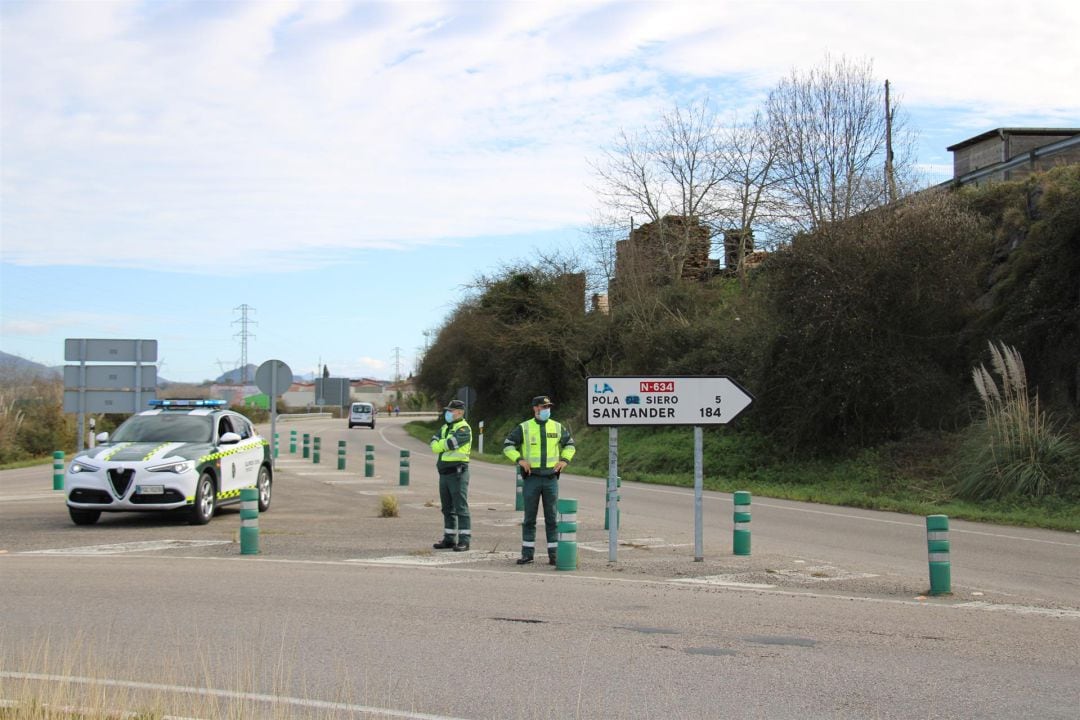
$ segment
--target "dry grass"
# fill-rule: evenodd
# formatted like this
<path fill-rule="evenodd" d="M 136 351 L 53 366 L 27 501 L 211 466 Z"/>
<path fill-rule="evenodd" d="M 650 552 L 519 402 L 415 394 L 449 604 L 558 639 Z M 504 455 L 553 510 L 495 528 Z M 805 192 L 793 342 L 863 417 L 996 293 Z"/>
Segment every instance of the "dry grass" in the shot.
<path fill-rule="evenodd" d="M 1075 482 L 1075 474 L 1080 458 L 1080 449 L 1049 417 L 1040 407 L 1038 395 L 1030 393 L 1022 358 L 1016 349 L 1001 343 L 997 346 L 990 342 L 992 375 L 982 363 L 972 371 L 973 381 L 984 407 L 984 424 L 973 428 L 968 442 L 962 452 L 958 495 L 973 500 L 1000 499 L 1012 497 L 1035 498 L 1066 494 Z"/>
<path fill-rule="evenodd" d="M 393 495 L 384 495 L 380 497 L 380 517 L 387 518 L 399 516 L 399 506 L 398 499 Z"/>

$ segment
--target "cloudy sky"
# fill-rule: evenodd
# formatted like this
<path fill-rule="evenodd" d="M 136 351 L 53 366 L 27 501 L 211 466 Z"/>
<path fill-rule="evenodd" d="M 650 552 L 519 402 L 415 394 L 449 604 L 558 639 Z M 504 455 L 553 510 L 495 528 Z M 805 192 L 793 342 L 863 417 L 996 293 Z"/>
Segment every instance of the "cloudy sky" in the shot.
<path fill-rule="evenodd" d="M 826 53 L 872 59 L 876 76 L 889 79 L 919 136 L 918 159 L 928 183 L 947 179 L 952 169 L 947 145 L 1000 126 L 1080 127 L 1080 4 L 1073 2 L 889 2 L 419 2 L 2 0 L 0 349 L 48 364 L 63 364 L 63 338 L 121 337 L 158 339 L 164 378 L 200 382 L 240 359 L 240 306 L 252 307 L 248 361 L 279 358 L 301 374 L 326 363 L 334 375 L 391 377 L 396 354 L 407 373 L 430 331 L 437 330 L 470 279 L 510 262 L 579 247 L 598 206 L 590 164 L 621 130 L 641 128 L 677 103 L 708 97 L 720 113 L 753 111 L 783 75 L 822 63 Z"/>

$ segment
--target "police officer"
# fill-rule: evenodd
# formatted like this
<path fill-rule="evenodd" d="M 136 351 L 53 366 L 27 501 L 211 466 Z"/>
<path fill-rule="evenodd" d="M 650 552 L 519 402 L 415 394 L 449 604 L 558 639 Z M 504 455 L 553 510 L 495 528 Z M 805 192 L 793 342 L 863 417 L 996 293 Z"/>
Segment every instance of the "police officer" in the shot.
<path fill-rule="evenodd" d="M 439 475 L 439 486 L 444 524 L 443 539 L 432 546 L 437 549 L 469 550 L 471 539 L 471 524 L 468 500 L 469 465 L 472 437 L 471 426 L 464 420 L 465 404 L 460 400 L 452 400 L 444 409 L 444 424 L 437 435 L 433 435 L 430 442 L 431 449 L 438 456 L 436 465 Z"/>
<path fill-rule="evenodd" d="M 559 474 L 572 459 L 576 451 L 574 441 L 569 432 L 557 421 L 550 419 L 552 402 L 547 395 L 532 398 L 533 417 L 518 425 L 509 433 L 504 442 L 503 454 L 520 467 L 524 480 L 524 521 L 522 527 L 522 553 L 516 564 L 522 565 L 533 562 L 535 547 L 536 523 L 538 504 L 542 497 L 544 512 L 549 564 L 556 565 L 557 533 L 556 506 Z"/>

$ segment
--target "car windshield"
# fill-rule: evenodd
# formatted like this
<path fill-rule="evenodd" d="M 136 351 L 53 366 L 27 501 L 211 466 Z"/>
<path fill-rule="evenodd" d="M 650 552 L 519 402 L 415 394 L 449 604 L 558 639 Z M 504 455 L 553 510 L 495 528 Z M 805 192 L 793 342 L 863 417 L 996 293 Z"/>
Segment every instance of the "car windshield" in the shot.
<path fill-rule="evenodd" d="M 110 442 L 210 442 L 212 435 L 212 419 L 208 416 L 199 416 L 184 414 L 171 414 L 163 413 L 155 415 L 140 415 L 132 417 L 119 426 L 110 438 Z"/>
<path fill-rule="evenodd" d="M 361 405 L 353 405 L 353 412 L 358 413 L 366 413 L 371 412 L 371 406 Z"/>

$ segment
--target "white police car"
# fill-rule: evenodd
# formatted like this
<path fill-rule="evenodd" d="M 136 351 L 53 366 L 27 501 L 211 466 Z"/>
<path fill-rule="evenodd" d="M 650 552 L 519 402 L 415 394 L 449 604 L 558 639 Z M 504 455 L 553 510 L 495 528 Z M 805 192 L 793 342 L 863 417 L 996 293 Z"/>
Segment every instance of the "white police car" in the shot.
<path fill-rule="evenodd" d="M 241 488 L 259 488 L 259 511 L 265 512 L 271 503 L 272 465 L 268 443 L 260 437 L 246 417 L 226 409 L 222 400 L 152 400 L 152 409 L 130 417 L 109 436 L 106 432 L 97 437 L 103 444 L 74 456 L 65 477 L 65 496 L 71 518 L 76 525 L 94 524 L 103 512 L 142 512 L 187 508 L 192 524 L 208 524 L 218 506 L 239 502 Z"/>

